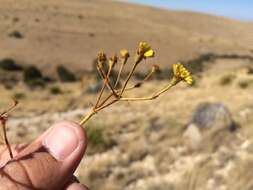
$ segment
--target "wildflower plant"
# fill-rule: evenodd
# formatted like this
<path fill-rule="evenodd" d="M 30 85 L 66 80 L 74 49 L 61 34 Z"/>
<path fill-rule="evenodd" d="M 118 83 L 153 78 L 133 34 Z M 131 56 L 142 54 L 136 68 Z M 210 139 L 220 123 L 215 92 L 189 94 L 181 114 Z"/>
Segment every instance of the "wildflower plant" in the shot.
<path fill-rule="evenodd" d="M 135 84 L 136 85 L 129 86 L 129 80 L 133 77 L 134 73 L 143 60 L 151 58 L 155 56 L 155 52 L 148 43 L 144 42 L 140 42 L 135 54 L 134 62 L 130 71 L 125 80 L 122 79 L 122 72 L 130 57 L 130 54 L 128 50 L 124 49 L 120 51 L 120 56 L 114 55 L 108 59 L 105 53 L 101 51 L 98 54 L 96 66 L 98 72 L 100 76 L 103 81 L 103 85 L 98 95 L 96 102 L 92 108 L 89 113 L 80 120 L 80 125 L 84 125 L 89 119 L 100 111 L 118 102 L 127 101 L 127 102 L 134 101 L 145 101 L 152 100 L 157 98 L 161 95 L 169 90 L 180 82 L 183 81 L 189 85 L 193 85 L 193 80 L 190 73 L 182 64 L 178 63 L 172 65 L 173 76 L 168 83 L 168 84 L 158 91 L 153 94 L 149 96 L 141 97 L 127 97 L 124 92 L 128 91 L 133 90 L 140 87 L 158 71 L 159 71 L 159 65 L 153 65 L 151 69 L 142 81 Z M 13 158 L 13 154 L 7 136 L 6 129 L 6 125 L 8 118 L 8 114 L 17 106 L 18 102 L 14 100 L 14 104 L 8 109 L 0 114 L 0 122 L 2 126 L 3 136 L 2 138 L 9 152 L 10 158 Z M 117 64 L 120 64 L 117 76 L 116 82 L 114 83 L 110 80 L 110 76 L 113 70 Z M 108 88 L 109 92 L 105 96 L 105 89 Z M 118 85 L 123 81 L 122 85 L 119 89 Z"/>
<path fill-rule="evenodd" d="M 89 119 L 100 111 L 118 102 L 127 101 L 127 102 L 134 101 L 145 101 L 152 100 L 157 98 L 161 95 L 169 90 L 180 82 L 183 81 L 189 85 L 193 85 L 193 79 L 190 73 L 181 63 L 173 64 L 172 66 L 173 76 L 167 85 L 158 91 L 153 94 L 149 96 L 141 97 L 127 97 L 124 92 L 128 91 L 133 90 L 142 86 L 142 84 L 148 80 L 155 73 L 159 70 L 159 65 L 153 65 L 150 71 L 142 81 L 137 83 L 133 86 L 129 86 L 129 81 L 133 76 L 136 69 L 141 63 L 144 59 L 149 59 L 155 56 L 155 52 L 147 42 L 140 42 L 136 51 L 133 65 L 128 75 L 122 84 L 123 84 L 121 88 L 118 88 L 119 84 L 122 80 L 122 72 L 130 57 L 130 54 L 128 50 L 124 49 L 119 52 L 120 56 L 114 55 L 108 59 L 105 53 L 101 51 L 98 53 L 97 62 L 97 69 L 103 81 L 103 85 L 100 91 L 95 104 L 88 114 L 81 119 L 80 125 L 84 125 Z M 119 69 L 117 76 L 116 82 L 113 84 L 110 80 L 110 74 L 117 64 L 120 64 Z M 108 88 L 109 92 L 105 98 L 103 98 L 106 88 Z M 108 64 L 109 69 L 106 71 L 103 69 L 105 64 Z"/>

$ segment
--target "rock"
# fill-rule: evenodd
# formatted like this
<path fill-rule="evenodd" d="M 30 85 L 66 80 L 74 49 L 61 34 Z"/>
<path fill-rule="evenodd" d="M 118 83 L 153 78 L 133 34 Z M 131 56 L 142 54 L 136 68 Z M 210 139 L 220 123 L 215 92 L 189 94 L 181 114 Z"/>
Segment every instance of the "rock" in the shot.
<path fill-rule="evenodd" d="M 192 124 L 190 124 L 185 131 L 183 135 L 184 141 L 185 143 L 188 147 L 189 148 L 193 150 L 195 150 L 199 148 L 202 141 L 202 135 L 199 129 L 196 125 Z"/>
<path fill-rule="evenodd" d="M 201 103 L 196 109 L 192 117 L 190 124 L 195 124 L 197 127 L 202 128 L 214 128 L 212 127 L 219 128 L 228 128 L 232 130 L 234 130 L 236 128 L 233 120 L 231 114 L 226 106 L 221 103 Z"/>

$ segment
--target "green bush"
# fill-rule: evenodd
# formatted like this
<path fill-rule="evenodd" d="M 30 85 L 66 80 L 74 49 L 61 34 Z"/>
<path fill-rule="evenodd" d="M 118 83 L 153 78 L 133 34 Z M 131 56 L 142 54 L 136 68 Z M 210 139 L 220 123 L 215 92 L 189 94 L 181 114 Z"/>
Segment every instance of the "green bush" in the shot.
<path fill-rule="evenodd" d="M 250 83 L 251 82 L 244 80 L 246 81 L 240 81 L 238 84 L 239 87 L 243 89 L 245 89 L 249 87 Z"/>
<path fill-rule="evenodd" d="M 26 82 L 26 85 L 30 87 L 30 88 L 34 88 L 38 87 L 43 88 L 46 86 L 46 82 L 42 79 L 35 79 L 33 80 L 32 80 L 28 82 Z"/>
<path fill-rule="evenodd" d="M 57 67 L 57 73 L 60 80 L 60 81 L 65 82 L 72 82 L 76 81 L 76 78 L 74 74 L 69 70 L 65 67 L 61 65 Z"/>
<path fill-rule="evenodd" d="M 253 74 L 253 67 L 249 67 L 251 68 L 248 68 L 248 72 L 246 73 L 250 74 Z"/>
<path fill-rule="evenodd" d="M 20 92 L 16 92 L 13 96 L 14 99 L 16 100 L 20 100 L 25 98 L 26 96 L 24 93 Z"/>
<path fill-rule="evenodd" d="M 91 144 L 95 146 L 102 145 L 106 144 L 105 143 L 105 141 L 102 128 L 97 127 L 93 126 L 88 128 L 87 129 L 87 133 L 88 139 Z"/>
<path fill-rule="evenodd" d="M 13 59 L 10 58 L 6 58 L 0 61 L 0 68 L 7 71 L 18 71 L 22 70 L 22 66 L 18 65 Z"/>
<path fill-rule="evenodd" d="M 43 78 L 42 74 L 38 68 L 34 66 L 30 66 L 25 68 L 23 73 L 24 81 L 27 82 L 34 80 L 41 79 Z"/>
<path fill-rule="evenodd" d="M 30 67 L 26 67 L 23 72 L 23 80 L 25 83 L 26 84 L 30 87 L 45 87 L 46 84 L 42 74 L 38 68 L 34 66 L 28 66 Z"/>
<path fill-rule="evenodd" d="M 23 34 L 20 32 L 16 30 L 14 31 L 10 33 L 9 32 L 9 37 L 16 38 L 16 39 L 20 39 L 24 38 Z"/>
<path fill-rule="evenodd" d="M 50 92 L 53 96 L 54 95 L 62 94 L 62 90 L 57 86 L 54 86 L 50 88 Z"/>

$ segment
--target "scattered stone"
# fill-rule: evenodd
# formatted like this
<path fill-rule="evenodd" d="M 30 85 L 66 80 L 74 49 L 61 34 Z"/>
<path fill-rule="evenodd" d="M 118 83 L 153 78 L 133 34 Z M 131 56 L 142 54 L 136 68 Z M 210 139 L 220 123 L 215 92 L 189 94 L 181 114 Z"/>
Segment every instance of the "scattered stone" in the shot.
<path fill-rule="evenodd" d="M 196 109 L 192 117 L 190 124 L 195 124 L 197 127 L 202 128 L 214 128 L 212 127 L 219 128 L 228 128 L 231 130 L 235 130 L 236 126 L 235 122 L 233 120 L 230 112 L 226 106 L 221 103 L 201 103 Z"/>
<path fill-rule="evenodd" d="M 185 131 L 183 135 L 184 141 L 186 145 L 189 148 L 193 150 L 195 150 L 199 149 L 200 145 L 201 145 L 202 139 L 203 138 L 201 133 L 199 129 L 196 125 L 192 124 L 190 124 Z"/>

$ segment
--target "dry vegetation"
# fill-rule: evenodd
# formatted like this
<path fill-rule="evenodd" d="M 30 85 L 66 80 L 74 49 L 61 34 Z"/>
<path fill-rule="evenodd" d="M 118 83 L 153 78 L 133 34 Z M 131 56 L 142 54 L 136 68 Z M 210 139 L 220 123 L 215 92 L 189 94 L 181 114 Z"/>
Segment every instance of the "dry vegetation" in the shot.
<path fill-rule="evenodd" d="M 30 64 L 38 66 L 44 75 L 56 72 L 55 66 L 63 64 L 74 71 L 90 68 L 95 55 L 100 48 L 113 52 L 123 47 L 133 49 L 138 41 L 144 39 L 152 43 L 157 53 L 156 63 L 161 63 L 163 69 L 178 60 L 184 60 L 195 73 L 196 84 L 190 88 L 183 84 L 178 85 L 170 92 L 151 102 L 121 103 L 96 115 L 87 124 L 87 132 L 90 139 L 88 150 L 77 172 L 78 177 L 92 189 L 117 190 L 123 189 L 130 190 L 134 189 L 143 190 L 187 190 L 230 190 L 253 189 L 251 170 L 253 166 L 253 115 L 253 93 L 252 54 L 251 50 L 253 25 L 249 23 L 243 23 L 222 18 L 192 13 L 185 13 L 161 10 L 117 2 L 92 0 L 93 1 L 36 1 L 26 0 L 21 2 L 11 1 L 0 1 L 0 41 L 0 58 L 13 58 L 20 64 L 25 66 Z M 10 89 L 4 83 L 3 76 L 13 77 L 10 71 L 8 75 L 0 75 L 1 82 L 0 89 L 1 94 L 0 109 L 9 106 L 11 96 L 20 100 L 20 105 L 13 113 L 8 125 L 8 132 L 11 142 L 16 143 L 33 140 L 53 123 L 65 119 L 77 121 L 86 113 L 96 99 L 96 94 L 90 93 L 90 87 L 97 83 L 96 78 L 90 74 L 84 75 L 81 81 L 79 74 L 76 82 L 69 83 L 57 81 L 48 83 L 45 87 L 37 87 L 32 90 L 18 78 L 18 82 Z M 240 128 L 233 132 L 225 128 L 212 130 L 202 129 L 201 133 L 203 140 L 197 149 L 190 148 L 184 138 L 185 126 L 190 120 L 194 110 L 201 102 L 221 102 L 228 107 L 235 121 L 239 124 Z M 150 80 L 141 90 L 129 92 L 129 95 L 144 96 L 168 83 L 167 78 L 162 80 Z M 16 29 L 22 33 L 23 38 L 14 38 L 7 35 Z M 202 56 L 209 51 L 217 56 Z M 133 27 L 133 31 L 125 30 Z M 118 29 L 113 28 L 117 23 Z M 149 19 L 143 15 L 150 15 Z M 170 73 L 164 71 L 165 76 Z M 116 41 L 122 43 L 111 43 Z"/>

